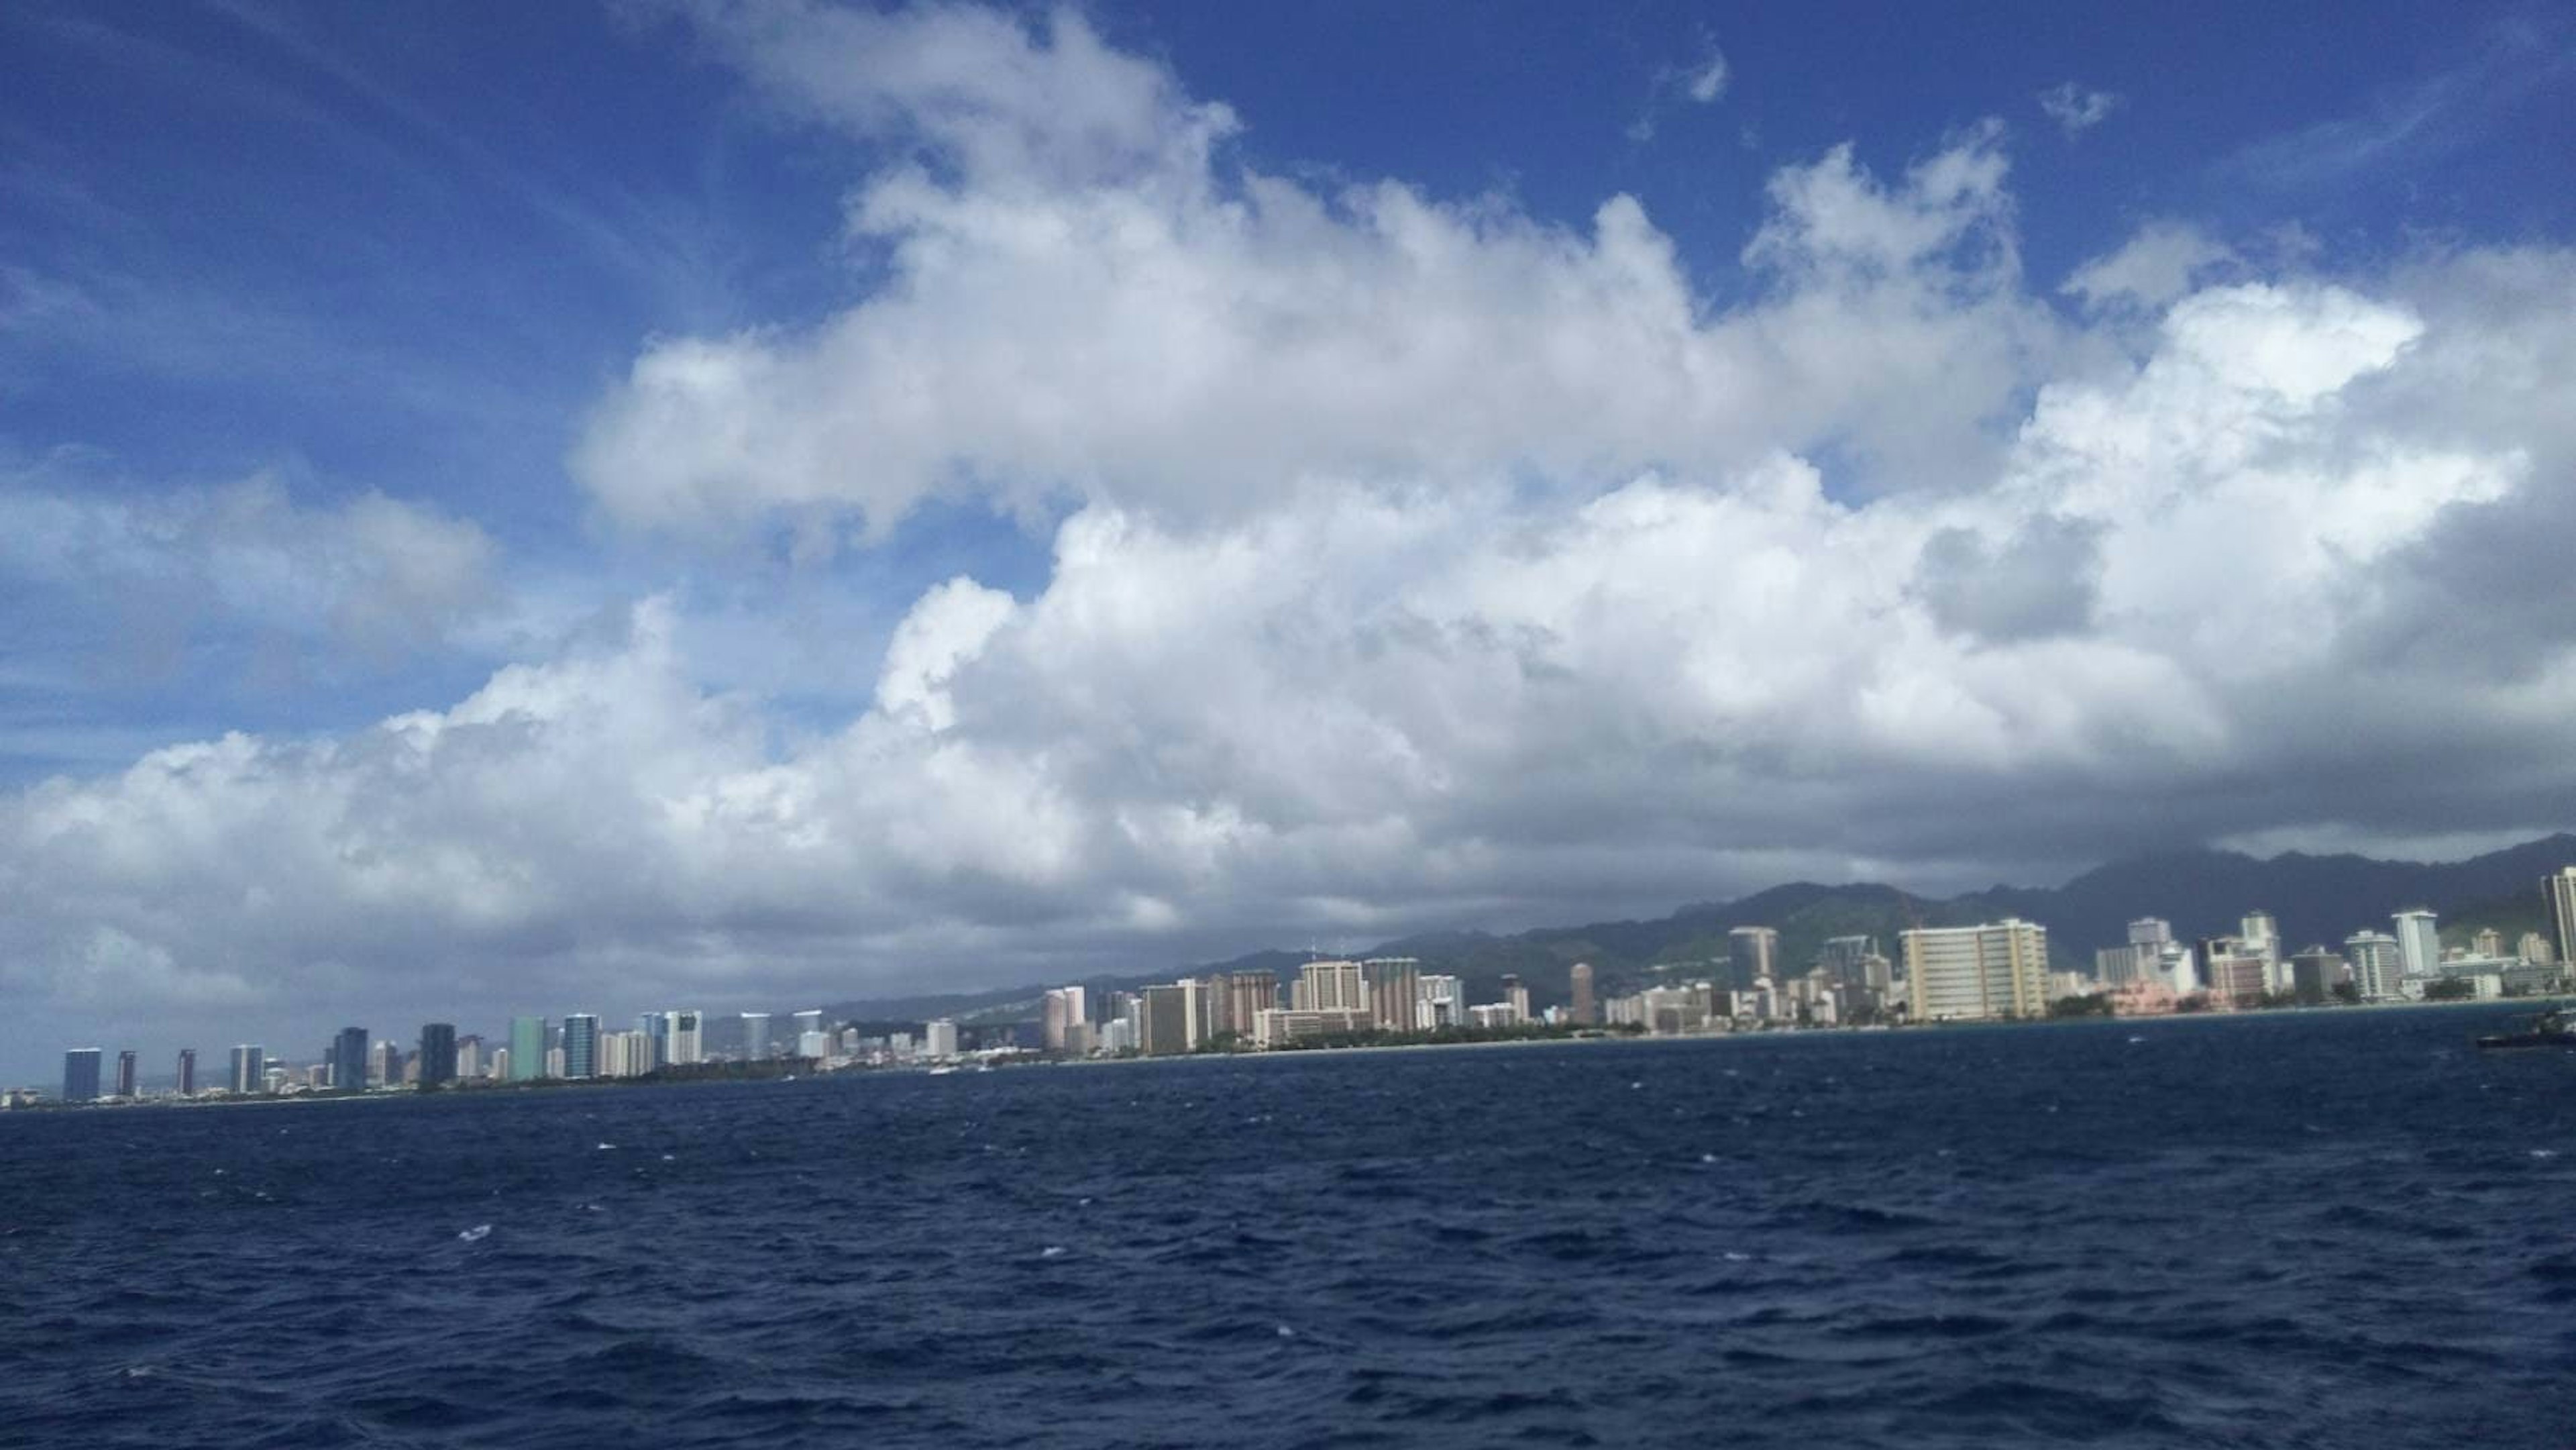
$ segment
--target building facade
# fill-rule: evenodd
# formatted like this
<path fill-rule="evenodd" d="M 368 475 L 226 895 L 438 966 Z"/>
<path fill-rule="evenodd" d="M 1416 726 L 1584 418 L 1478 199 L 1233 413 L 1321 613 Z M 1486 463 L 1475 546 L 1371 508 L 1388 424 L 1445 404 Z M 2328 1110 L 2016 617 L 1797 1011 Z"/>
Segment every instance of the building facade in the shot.
<path fill-rule="evenodd" d="M 566 1015 L 562 1025 L 562 1077 L 569 1080 L 586 1080 L 598 1075 L 598 1051 L 599 1023 L 595 1014 L 577 1013 Z"/>
<path fill-rule="evenodd" d="M 418 1054 L 418 1084 L 424 1088 L 436 1088 L 456 1080 L 458 1076 L 458 1039 L 453 1023 L 434 1022 L 425 1024 L 422 1029 Z"/>
<path fill-rule="evenodd" d="M 2556 958 L 2558 962 L 2576 965 L 2576 866 L 2568 866 L 2544 879 L 2542 886 L 2548 917 L 2555 939 Z"/>
<path fill-rule="evenodd" d="M 1569 1020 L 1577 1026 L 1597 1026 L 1598 1020 L 1593 967 L 1587 962 L 1576 962 L 1569 971 Z"/>
<path fill-rule="evenodd" d="M 100 1097 L 103 1050 L 98 1048 L 85 1048 L 66 1051 L 65 1058 L 63 1100 L 72 1103 L 94 1102 Z"/>
<path fill-rule="evenodd" d="M 1910 1014 L 1916 1022 L 1981 1020 L 2044 1015 L 2047 1007 L 2048 975 L 2046 931 L 2036 924 L 2008 918 L 2003 922 L 1971 927 L 1908 930 L 1902 938 L 1908 981 Z"/>
<path fill-rule="evenodd" d="M 367 1072 L 370 1041 L 366 1028 L 353 1026 L 344 1028 L 336 1037 L 330 1055 L 331 1079 L 334 1088 L 345 1090 L 362 1090 L 368 1085 Z"/>

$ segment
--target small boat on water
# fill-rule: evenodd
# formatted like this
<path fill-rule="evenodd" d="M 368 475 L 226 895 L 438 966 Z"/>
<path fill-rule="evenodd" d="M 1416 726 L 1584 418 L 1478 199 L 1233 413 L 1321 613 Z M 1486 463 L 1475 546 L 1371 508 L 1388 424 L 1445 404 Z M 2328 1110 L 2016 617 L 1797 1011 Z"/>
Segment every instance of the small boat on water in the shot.
<path fill-rule="evenodd" d="M 2483 1036 L 2476 1039 L 2476 1047 L 2485 1050 L 2502 1050 L 2532 1048 L 2557 1048 L 2576 1049 L 2576 1020 L 2567 1011 L 2553 1010 L 2531 1018 L 2523 1031 Z"/>

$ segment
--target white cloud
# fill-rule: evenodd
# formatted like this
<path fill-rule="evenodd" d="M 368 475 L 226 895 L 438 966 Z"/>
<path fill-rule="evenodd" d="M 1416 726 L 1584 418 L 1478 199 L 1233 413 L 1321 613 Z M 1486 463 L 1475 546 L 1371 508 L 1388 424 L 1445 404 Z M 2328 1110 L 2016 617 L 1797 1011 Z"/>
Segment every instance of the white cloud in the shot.
<path fill-rule="evenodd" d="M 1063 501 L 1092 499 L 1221 517 L 1283 497 L 1321 476 L 1405 474 L 1437 482 L 1523 471 L 1551 479 L 1656 466 L 1734 468 L 1777 448 L 1836 446 L 1879 468 L 1880 486 L 1953 477 L 1991 455 L 1990 417 L 2010 404 L 2025 352 L 2051 346 L 2055 322 L 2016 291 L 1999 133 L 1983 127 L 1885 182 L 1843 147 L 1777 178 L 1772 219 L 1746 258 L 1767 288 L 1754 302 L 1720 311 L 1699 296 L 1666 237 L 1631 197 L 1610 197 L 1581 233 L 1549 226 L 1495 200 L 1442 201 L 1392 181 L 1333 192 L 1213 162 L 1207 109 L 1122 67 L 1098 66 L 1089 32 L 1063 16 L 1042 36 L 999 22 L 965 28 L 987 69 L 1028 80 L 1029 97 L 1102 89 L 1119 100 L 1074 106 L 1122 116 L 1115 183 L 1090 154 L 1047 167 L 1031 144 L 984 140 L 1048 122 L 1013 89 L 967 89 L 922 119 L 955 176 L 900 165 L 869 180 L 850 204 L 853 230 L 890 250 L 887 285 L 819 326 L 657 343 L 599 408 L 573 458 L 575 473 L 618 520 L 683 531 L 787 510 L 824 520 L 857 516 L 881 536 L 926 497 L 983 495 L 1035 517 Z M 841 125 L 899 132 L 877 64 L 814 62 L 782 94 Z M 822 26 L 785 54 L 833 57 L 841 31 Z M 1150 125 L 1134 111 L 1158 95 L 1169 119 Z"/>
<path fill-rule="evenodd" d="M 116 623 L 130 669 L 166 671 L 193 638 L 224 631 L 286 644 L 316 665 L 384 660 L 428 646 L 494 607 L 496 548 L 478 525 L 371 491 L 317 504 L 298 504 L 278 476 L 263 474 L 222 486 L 137 490 L 87 458 L 66 454 L 0 480 L 0 583 L 62 599 L 83 621 Z"/>
<path fill-rule="evenodd" d="M 2124 98 L 2114 93 L 2087 89 L 2070 80 L 2039 93 L 2036 100 L 2043 112 L 2072 140 L 2105 121 L 2124 103 Z"/>
<path fill-rule="evenodd" d="M 2142 228 L 2118 248 L 2077 268 L 2061 290 L 2082 299 L 2091 307 L 2134 306 L 2160 310 L 2214 275 L 2236 265 L 2240 259 L 2228 248 L 2187 223 L 2160 220 Z"/>

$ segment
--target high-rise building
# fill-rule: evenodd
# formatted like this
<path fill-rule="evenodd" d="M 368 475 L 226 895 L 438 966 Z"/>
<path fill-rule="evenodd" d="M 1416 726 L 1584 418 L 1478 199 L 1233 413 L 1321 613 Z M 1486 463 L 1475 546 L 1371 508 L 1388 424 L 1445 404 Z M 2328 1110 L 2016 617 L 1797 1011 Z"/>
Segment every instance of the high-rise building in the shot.
<path fill-rule="evenodd" d="M 1580 1026 L 1595 1025 L 1598 1021 L 1593 969 L 1588 962 L 1577 962 L 1571 968 L 1569 974 L 1569 1017 L 1574 1024 Z"/>
<path fill-rule="evenodd" d="M 184 1098 L 195 1096 L 197 1091 L 196 1076 L 196 1051 L 192 1048 L 182 1048 L 178 1055 L 176 1078 L 178 1095 Z"/>
<path fill-rule="evenodd" d="M 1077 1030 L 1087 1022 L 1086 990 L 1079 985 L 1047 990 L 1042 1003 L 1043 1044 L 1048 1051 L 1061 1052 L 1071 1050 L 1071 1044 L 1082 1035 Z"/>
<path fill-rule="evenodd" d="M 399 1048 L 391 1038 L 373 1041 L 368 1054 L 368 1081 L 379 1086 L 389 1086 L 403 1080 L 402 1056 Z"/>
<path fill-rule="evenodd" d="M 2291 989 L 2301 1002 L 2321 1003 L 2349 978 L 2349 969 L 2343 958 L 2323 945 L 2314 945 L 2290 957 Z"/>
<path fill-rule="evenodd" d="M 2245 915 L 2241 920 L 2239 945 L 2241 954 L 2259 957 L 2267 961 L 2277 961 L 2281 956 L 2277 925 L 2269 911 L 2257 910 Z"/>
<path fill-rule="evenodd" d="M 547 1019 L 535 1016 L 516 1016 L 511 1019 L 509 1047 L 508 1081 L 517 1082 L 533 1081 L 540 1077 L 545 1069 L 548 1031 Z"/>
<path fill-rule="evenodd" d="M 501 1045 L 492 1050 L 487 1068 L 488 1079 L 495 1081 L 515 1081 L 513 1063 L 515 1055 L 510 1045 Z"/>
<path fill-rule="evenodd" d="M 1453 974 L 1424 974 L 1418 978 L 1418 1002 L 1416 1020 L 1426 1027 L 1464 1027 L 1467 1023 L 1467 1003 L 1462 980 Z"/>
<path fill-rule="evenodd" d="M 1182 984 L 1146 987 L 1140 995 L 1139 1050 L 1146 1056 L 1180 1055 L 1192 1050 L 1189 994 Z"/>
<path fill-rule="evenodd" d="M 670 1064 L 695 1065 L 705 1061 L 704 1026 L 704 1013 L 695 1009 L 674 1009 L 667 1014 L 669 1020 L 667 1050 L 663 1060 Z"/>
<path fill-rule="evenodd" d="M 2400 996 L 2403 965 L 2398 940 L 2390 934 L 2366 931 L 2353 934 L 2345 941 L 2345 953 L 2356 988 L 2364 1000 L 2377 1001 L 2392 1000 Z"/>
<path fill-rule="evenodd" d="M 2418 909 L 2395 913 L 2393 917 L 2400 961 L 2405 975 L 2411 977 L 2429 977 L 2437 973 L 2442 956 L 2435 912 Z"/>
<path fill-rule="evenodd" d="M 369 1035 L 363 1027 L 352 1026 L 343 1029 L 334 1040 L 329 1056 L 333 1088 L 345 1090 L 363 1090 L 368 1084 Z"/>
<path fill-rule="evenodd" d="M 822 1009 L 807 1009 L 793 1013 L 796 1037 L 801 1042 L 807 1034 L 821 1034 L 824 1030 L 824 1013 Z"/>
<path fill-rule="evenodd" d="M 1746 926 L 1732 929 L 1729 934 L 1732 975 L 1738 985 L 1747 985 L 1756 980 L 1777 977 L 1778 931 L 1766 926 Z"/>
<path fill-rule="evenodd" d="M 562 1023 L 562 1076 L 568 1080 L 583 1080 L 598 1076 L 598 1018 L 594 1013 L 567 1014 Z"/>
<path fill-rule="evenodd" d="M 433 1022 L 424 1025 L 421 1032 L 418 1060 L 417 1083 L 424 1089 L 440 1087 L 455 1080 L 458 1075 L 458 1047 L 455 1026 L 450 1023 Z"/>
<path fill-rule="evenodd" d="M 2576 866 L 2568 866 L 2544 879 L 2542 885 L 2548 918 L 2554 934 L 2556 960 L 2576 966 Z"/>
<path fill-rule="evenodd" d="M 624 1079 L 640 1077 L 652 1071 L 653 1047 L 650 1035 L 640 1030 L 625 1032 L 601 1032 L 597 1038 L 597 1078 Z"/>
<path fill-rule="evenodd" d="M 246 1043 L 231 1049 L 229 1090 L 236 1095 L 251 1095 L 266 1091 L 266 1065 L 263 1047 Z"/>
<path fill-rule="evenodd" d="M 113 1095 L 118 1098 L 131 1100 L 139 1096 L 137 1052 L 131 1048 L 119 1051 L 113 1083 Z"/>
<path fill-rule="evenodd" d="M 1828 938 L 1818 954 L 1818 965 L 1827 970 L 1829 982 L 1835 986 L 1850 986 L 1862 984 L 1862 964 L 1870 957 L 1877 955 L 1875 937 L 1866 935 L 1853 935 Z"/>
<path fill-rule="evenodd" d="M 2547 936 L 2537 931 L 2524 933 L 2520 939 L 2519 954 L 2523 961 L 2530 964 L 2544 966 L 2557 964 L 2558 955 Z"/>
<path fill-rule="evenodd" d="M 645 1072 L 654 1071 L 670 1060 L 669 1049 L 670 1013 L 656 1011 L 649 1011 L 638 1014 L 636 1033 L 644 1040 L 643 1053 L 650 1063 Z"/>
<path fill-rule="evenodd" d="M 67 1102 L 82 1103 L 97 1101 L 101 1093 L 101 1075 L 103 1050 L 98 1048 L 85 1048 L 66 1051 L 65 1061 L 63 1099 Z"/>
<path fill-rule="evenodd" d="M 1279 1005 L 1276 973 L 1267 970 L 1232 973 L 1225 978 L 1226 1005 L 1224 1016 L 1231 1030 L 1247 1039 L 1253 1037 L 1259 1012 L 1277 1009 Z"/>
<path fill-rule="evenodd" d="M 959 1037 L 957 1025 L 951 1019 L 936 1019 L 925 1024 L 922 1054 L 935 1060 L 951 1060 L 959 1055 Z"/>
<path fill-rule="evenodd" d="M 1391 1032 L 1413 1032 L 1417 1027 L 1419 988 L 1419 963 L 1416 958 L 1371 958 L 1361 964 L 1371 1018 L 1378 1029 Z"/>
<path fill-rule="evenodd" d="M 1367 1011 L 1369 1007 L 1367 991 L 1360 962 L 1345 960 L 1313 961 L 1304 965 L 1293 991 L 1295 1009 L 1306 1011 Z"/>
<path fill-rule="evenodd" d="M 2131 922 L 2128 927 L 2128 938 L 2130 945 L 2160 949 L 2173 943 L 2174 939 L 2170 922 L 2156 918 L 2141 918 Z"/>
<path fill-rule="evenodd" d="M 2045 928 L 2009 917 L 2002 922 L 1972 927 L 1909 930 L 1901 936 L 1910 989 L 1910 1013 L 1916 1022 L 1972 1020 L 2043 1015 L 2047 1008 L 2048 972 Z"/>
<path fill-rule="evenodd" d="M 1509 1025 L 1527 1024 L 1533 1020 L 1529 991 L 1518 975 L 1506 973 L 1501 978 L 1502 1006 L 1507 1007 Z"/>
<path fill-rule="evenodd" d="M 749 1061 L 765 1061 L 771 1053 L 771 1014 L 764 1012 L 745 1012 L 740 1014 L 742 1030 L 744 1058 Z"/>
<path fill-rule="evenodd" d="M 2478 929 L 2472 936 L 2471 955 L 2482 958 L 2493 959 L 2503 957 L 2503 945 L 2501 933 L 2496 928 L 2486 927 Z"/>
<path fill-rule="evenodd" d="M 484 1076 L 487 1065 L 483 1041 L 478 1034 L 467 1034 L 457 1039 L 454 1074 L 457 1079 L 463 1081 L 479 1080 Z"/>

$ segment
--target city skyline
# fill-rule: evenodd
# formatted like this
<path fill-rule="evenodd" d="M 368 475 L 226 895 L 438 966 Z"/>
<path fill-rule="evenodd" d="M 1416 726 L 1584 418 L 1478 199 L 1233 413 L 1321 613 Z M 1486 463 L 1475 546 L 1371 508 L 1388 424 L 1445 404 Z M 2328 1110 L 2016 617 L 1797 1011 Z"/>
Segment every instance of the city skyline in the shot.
<path fill-rule="evenodd" d="M 527 8 L 27 3 L 1 8 L 0 235 L 0 1072 L 49 1079 L 62 1043 L 131 1038 L 157 1073 L 175 1047 L 442 1020 L 464 1004 L 700 1003 L 715 1013 L 1071 979 L 1295 943 L 1628 917 L 1792 881 L 1890 881 L 1941 896 L 2194 845 L 2454 860 L 2561 826 L 2576 789 L 2575 433 L 2559 381 L 2576 369 L 2576 17 L 2522 0 L 2089 12 L 2046 27 L 2006 10 L 1888 6 L 1862 22 L 1765 7 L 1247 9 L 1114 0 L 1073 7 L 764 0 Z"/>
<path fill-rule="evenodd" d="M 1272 969 L 1214 971 L 1124 990 L 1080 984 L 1042 989 L 1028 1019 L 986 1019 L 975 1034 L 1000 1033 L 1005 1056 L 1157 1058 L 1198 1053 L 1518 1032 L 1613 1029 L 1662 1036 L 1753 1030 L 2032 1022 L 2067 1014 L 2153 1016 L 2172 1013 L 2553 996 L 2569 992 L 2576 961 L 2576 864 L 2540 879 L 2541 929 L 2522 933 L 2511 956 L 2493 926 L 2476 927 L 2466 946 L 2443 946 L 2436 911 L 2408 906 L 2389 913 L 2394 933 L 2360 929 L 2337 951 L 2321 942 L 2291 951 L 2271 910 L 2251 907 L 2238 918 L 2239 932 L 2184 944 L 2164 917 L 2129 920 L 2123 944 L 2095 948 L 2091 968 L 2059 969 L 2044 926 L 2015 919 L 1898 930 L 1892 959 L 1869 934 L 1823 938 L 1805 969 L 1782 970 L 1780 929 L 1760 924 L 1730 928 L 1724 957 L 1652 963 L 1628 974 L 1631 991 L 1600 1000 L 1592 962 L 1566 963 L 1564 1002 L 1539 1009 L 1520 974 L 1499 974 L 1496 1002 L 1470 1004 L 1462 976 L 1424 971 L 1419 957 L 1330 958 L 1314 952 L 1288 980 Z M 818 1008 L 794 1011 L 792 1046 L 772 1040 L 769 1012 L 739 1012 L 738 1046 L 717 1059 L 704 1048 L 702 1009 L 654 1009 L 639 1014 L 634 1031 L 605 1030 L 597 1013 L 511 1017 L 506 1042 L 487 1055 L 483 1038 L 442 1021 L 422 1025 L 415 1054 L 356 1025 L 340 1029 L 318 1063 L 298 1072 L 251 1045 L 235 1046 L 229 1096 L 502 1083 L 620 1081 L 715 1061 L 809 1060 L 816 1067 L 951 1065 L 961 1056 L 961 1025 L 945 1015 L 923 1021 L 921 1031 L 866 1038 L 856 1023 Z M 112 1088 L 102 1088 L 102 1048 L 65 1050 L 60 1102 L 141 1101 L 135 1049 L 120 1049 Z M 178 1053 L 177 1097 L 193 1097 L 193 1048 Z"/>

